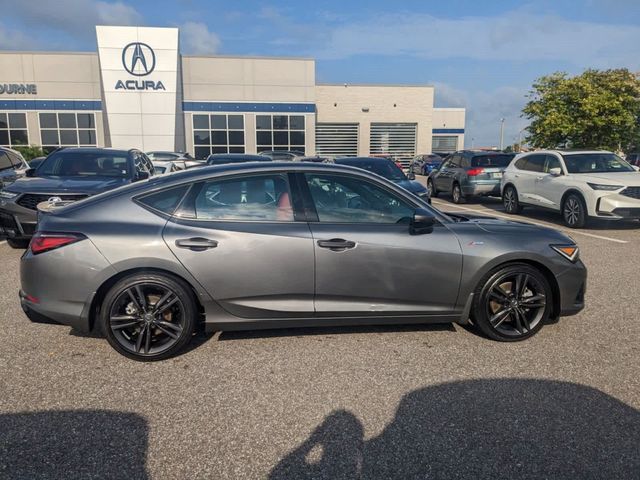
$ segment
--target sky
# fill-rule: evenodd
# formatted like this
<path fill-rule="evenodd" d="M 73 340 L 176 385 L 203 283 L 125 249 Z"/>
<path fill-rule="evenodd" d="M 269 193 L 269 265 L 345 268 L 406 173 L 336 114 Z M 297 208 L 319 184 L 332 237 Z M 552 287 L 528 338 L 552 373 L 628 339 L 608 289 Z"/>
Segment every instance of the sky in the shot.
<path fill-rule="evenodd" d="M 96 51 L 95 25 L 125 25 L 178 26 L 181 32 L 181 52 L 187 54 L 254 55 L 308 57 L 316 59 L 317 83 L 367 83 L 426 84 L 435 86 L 435 104 L 439 107 L 467 107 L 466 147 L 498 145 L 501 118 L 505 118 L 505 144 L 513 143 L 527 123 L 520 113 L 535 78 L 557 71 L 578 74 L 587 68 L 626 68 L 640 72 L 640 0 L 544 0 L 524 2 L 505 0 L 382 1 L 378 0 L 283 1 L 153 0 L 0 0 L 0 50 L 29 50 Z"/>

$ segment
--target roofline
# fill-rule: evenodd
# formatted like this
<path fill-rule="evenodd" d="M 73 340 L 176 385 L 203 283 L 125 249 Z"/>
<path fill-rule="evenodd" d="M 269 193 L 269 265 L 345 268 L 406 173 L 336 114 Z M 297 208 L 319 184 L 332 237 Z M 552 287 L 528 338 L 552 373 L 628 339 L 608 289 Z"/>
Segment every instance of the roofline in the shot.
<path fill-rule="evenodd" d="M 395 84 L 373 83 L 353 83 L 346 82 L 342 83 L 316 83 L 316 88 L 317 86 L 354 87 L 398 87 L 421 88 L 430 88 L 435 89 L 435 86 L 431 84 Z"/>
<path fill-rule="evenodd" d="M 247 55 L 202 55 L 184 54 L 179 55 L 183 58 L 212 58 L 235 59 L 254 59 L 277 60 L 292 60 L 307 61 L 311 61 L 315 62 L 315 59 L 310 57 L 284 56 L 269 56 Z"/>
<path fill-rule="evenodd" d="M 9 54 L 13 55 L 32 54 L 58 55 L 98 55 L 98 51 L 68 51 L 34 50 L 0 50 L 0 55 Z"/>

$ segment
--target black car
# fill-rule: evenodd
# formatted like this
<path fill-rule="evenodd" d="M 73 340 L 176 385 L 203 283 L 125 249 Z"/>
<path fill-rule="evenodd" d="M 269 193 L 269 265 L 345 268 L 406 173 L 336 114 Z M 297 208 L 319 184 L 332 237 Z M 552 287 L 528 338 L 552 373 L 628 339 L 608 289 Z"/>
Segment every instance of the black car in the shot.
<path fill-rule="evenodd" d="M 272 161 L 271 157 L 264 155 L 240 154 L 230 153 L 226 154 L 222 153 L 223 154 L 213 154 L 209 155 L 206 161 L 206 165 L 217 165 L 234 163 L 259 162 Z"/>
<path fill-rule="evenodd" d="M 19 178 L 23 177 L 29 168 L 29 166 L 20 153 L 14 150 L 4 147 L 0 147 L 0 189 L 14 182 Z"/>
<path fill-rule="evenodd" d="M 417 175 L 421 175 L 428 176 L 433 170 L 438 168 L 441 164 L 443 162 L 443 158 L 441 156 L 431 153 L 433 154 L 423 154 L 417 155 L 412 159 L 408 170 Z"/>
<path fill-rule="evenodd" d="M 293 161 L 297 157 L 301 157 L 305 156 L 305 152 L 297 150 L 271 150 L 267 151 L 263 151 L 259 152 L 259 155 L 268 156 L 274 161 Z"/>
<path fill-rule="evenodd" d="M 391 181 L 425 201 L 430 203 L 430 198 L 428 190 L 420 183 L 415 180 L 415 176 L 410 172 L 408 177 L 394 162 L 386 158 L 366 157 L 345 157 L 335 159 L 335 164 L 351 166 L 369 171 L 381 176 Z"/>
<path fill-rule="evenodd" d="M 39 156 L 41 157 L 36 157 L 32 159 L 28 162 L 28 168 L 35 169 L 37 169 L 40 164 L 46 159 L 46 156 Z"/>
<path fill-rule="evenodd" d="M 122 150 L 102 148 L 64 148 L 51 154 L 35 169 L 27 169 L 25 177 L 19 179 L 0 191 L 0 232 L 7 236 L 7 241 L 13 248 L 25 248 L 36 227 L 37 219 L 37 205 L 43 202 L 62 202 L 75 201 L 140 180 L 146 179 L 155 174 L 153 165 L 144 153 L 138 150 Z"/>
<path fill-rule="evenodd" d="M 296 161 L 306 162 L 319 163 L 333 163 L 334 161 L 332 157 L 330 157 L 315 155 L 317 156 L 305 156 L 296 158 Z"/>

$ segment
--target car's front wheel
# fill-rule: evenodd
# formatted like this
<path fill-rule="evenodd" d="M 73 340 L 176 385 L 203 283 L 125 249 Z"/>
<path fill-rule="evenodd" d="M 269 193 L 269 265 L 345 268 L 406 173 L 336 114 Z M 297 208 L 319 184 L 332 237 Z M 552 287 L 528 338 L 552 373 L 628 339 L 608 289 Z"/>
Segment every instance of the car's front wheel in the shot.
<path fill-rule="evenodd" d="M 571 228 L 583 228 L 587 222 L 586 204 L 580 195 L 571 192 L 565 199 L 562 205 L 562 214 L 565 225 Z"/>
<path fill-rule="evenodd" d="M 546 278 L 538 269 L 526 264 L 512 264 L 500 268 L 488 274 L 479 284 L 474 294 L 474 303 L 472 311 L 472 318 L 474 323 L 480 331 L 490 338 L 499 341 L 518 341 L 526 339 L 532 336 L 540 330 L 551 314 L 553 302 L 553 293 Z"/>
<path fill-rule="evenodd" d="M 101 306 L 100 315 L 101 326 L 110 345 L 121 354 L 135 360 L 144 361 L 162 360 L 176 354 L 185 347 L 192 337 L 196 325 L 197 309 L 193 294 L 188 286 L 182 281 L 170 275 L 159 273 L 139 273 L 121 279 L 108 291 Z"/>

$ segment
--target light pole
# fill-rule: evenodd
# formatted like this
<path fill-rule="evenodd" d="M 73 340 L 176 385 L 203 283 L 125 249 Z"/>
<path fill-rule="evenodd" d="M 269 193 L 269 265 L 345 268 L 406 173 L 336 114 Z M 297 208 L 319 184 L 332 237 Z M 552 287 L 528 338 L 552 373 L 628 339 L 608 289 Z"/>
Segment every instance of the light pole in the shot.
<path fill-rule="evenodd" d="M 502 151 L 504 147 L 504 126 L 505 118 L 501 118 L 500 121 L 501 122 L 500 129 L 500 150 Z"/>

